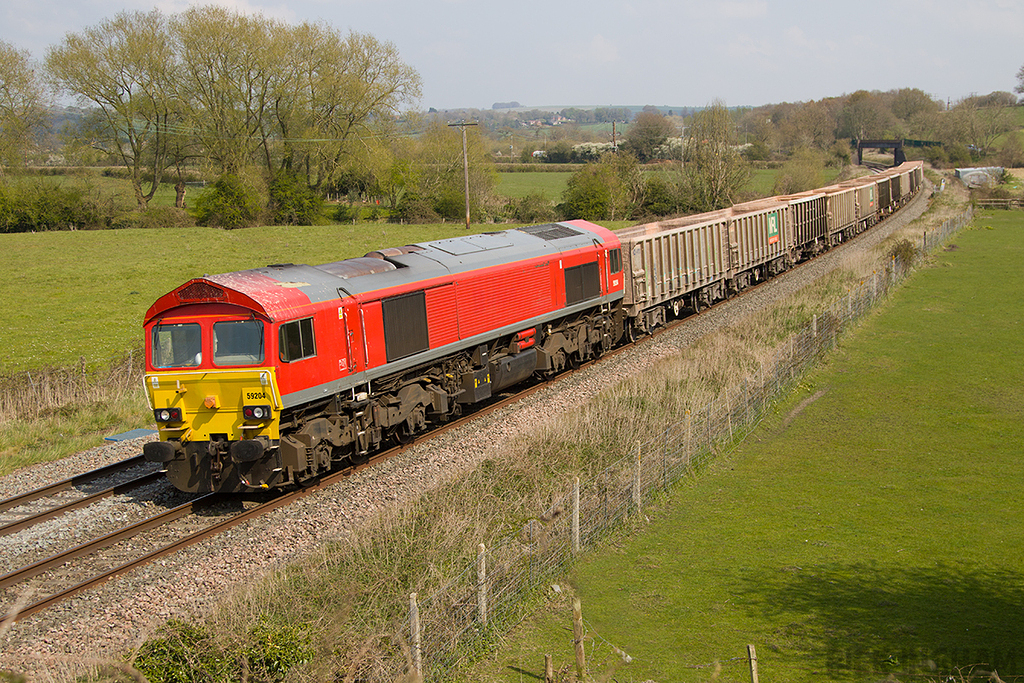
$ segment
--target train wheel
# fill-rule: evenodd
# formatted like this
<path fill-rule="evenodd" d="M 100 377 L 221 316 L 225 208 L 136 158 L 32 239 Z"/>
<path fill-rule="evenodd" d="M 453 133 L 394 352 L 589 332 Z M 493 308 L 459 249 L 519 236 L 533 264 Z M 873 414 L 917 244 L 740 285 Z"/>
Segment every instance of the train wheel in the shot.
<path fill-rule="evenodd" d="M 679 318 L 682 306 L 679 298 L 672 300 L 672 310 L 674 318 Z"/>

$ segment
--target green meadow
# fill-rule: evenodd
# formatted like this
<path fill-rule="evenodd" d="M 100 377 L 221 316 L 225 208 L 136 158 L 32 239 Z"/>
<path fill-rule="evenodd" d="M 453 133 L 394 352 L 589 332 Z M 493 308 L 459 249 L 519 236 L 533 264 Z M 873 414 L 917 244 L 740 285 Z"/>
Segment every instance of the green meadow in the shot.
<path fill-rule="evenodd" d="M 404 225 L 361 223 L 340 225 L 291 227 L 275 226 L 230 231 L 202 228 L 143 230 L 62 231 L 0 235 L 0 269 L 7 275 L 0 283 L 0 299 L 6 302 L 0 317 L 0 327 L 4 332 L 0 346 L 0 372 L 75 364 L 83 356 L 89 364 L 103 363 L 113 356 L 141 346 L 141 327 L 144 313 L 158 297 L 194 277 L 286 262 L 319 264 L 361 255 L 376 249 L 466 233 L 463 225 Z"/>
<path fill-rule="evenodd" d="M 755 644 L 762 681 L 964 681 L 969 673 L 995 670 L 1005 680 L 1024 674 L 1024 480 L 1020 455 L 1024 441 L 1024 356 L 1021 352 L 1024 314 L 1024 213 L 981 214 L 871 315 L 740 445 L 706 472 L 682 482 L 646 511 L 646 517 L 586 555 L 532 617 L 506 638 L 492 663 L 476 667 L 464 680 L 521 681 L 542 679 L 544 654 L 552 654 L 556 670 L 569 671 L 573 661 L 570 595 L 582 599 L 589 670 L 595 681 L 750 681 L 746 645 Z"/>

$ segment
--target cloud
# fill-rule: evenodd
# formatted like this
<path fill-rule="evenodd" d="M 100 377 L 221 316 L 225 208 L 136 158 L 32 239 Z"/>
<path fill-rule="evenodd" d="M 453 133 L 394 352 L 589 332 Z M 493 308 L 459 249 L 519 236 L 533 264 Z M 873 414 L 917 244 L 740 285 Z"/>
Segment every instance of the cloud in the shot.
<path fill-rule="evenodd" d="M 589 39 L 585 45 L 584 49 L 569 51 L 567 53 L 570 63 L 574 65 L 584 65 L 591 66 L 612 64 L 618 62 L 620 58 L 619 49 L 619 44 L 598 33 Z"/>

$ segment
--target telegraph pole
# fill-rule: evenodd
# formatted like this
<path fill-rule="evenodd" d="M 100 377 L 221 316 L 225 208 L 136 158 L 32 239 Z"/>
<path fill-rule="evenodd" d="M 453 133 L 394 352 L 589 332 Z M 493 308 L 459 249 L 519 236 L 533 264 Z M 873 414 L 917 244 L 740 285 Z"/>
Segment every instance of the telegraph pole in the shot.
<path fill-rule="evenodd" d="M 462 134 L 464 164 L 464 185 L 465 207 L 465 222 L 467 230 L 470 228 L 470 209 L 469 186 L 468 161 L 466 126 L 477 126 L 478 122 L 467 122 L 463 121 L 458 123 L 449 123 L 448 127 L 460 127 Z"/>

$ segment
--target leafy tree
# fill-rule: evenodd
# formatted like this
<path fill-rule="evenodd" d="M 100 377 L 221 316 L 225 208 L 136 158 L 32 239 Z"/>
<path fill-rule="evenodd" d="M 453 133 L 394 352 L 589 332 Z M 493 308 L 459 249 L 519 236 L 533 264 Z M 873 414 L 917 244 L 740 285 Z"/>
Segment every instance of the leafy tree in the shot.
<path fill-rule="evenodd" d="M 891 107 L 893 115 L 906 122 L 911 122 L 926 117 L 932 116 L 940 111 L 941 104 L 919 89 L 913 88 L 905 88 L 896 91 Z"/>
<path fill-rule="evenodd" d="M 593 164 L 585 167 L 571 176 L 563 193 L 563 202 L 557 208 L 565 220 L 579 219 L 590 220 L 599 220 L 606 219 L 610 212 L 612 175 L 607 165 Z"/>
<path fill-rule="evenodd" d="M 1014 88 L 1014 92 L 1020 94 L 1024 94 L 1024 66 L 1023 64 L 1016 74 L 1017 84 Z"/>
<path fill-rule="evenodd" d="M 303 24 L 290 32 L 287 51 L 291 57 L 289 68 L 296 76 L 295 104 L 287 111 L 282 107 L 275 107 L 277 132 L 284 143 L 285 165 L 306 169 L 311 186 L 318 188 L 335 177 L 361 146 L 360 139 L 390 134 L 388 126 L 401 114 L 402 107 L 415 101 L 420 96 L 421 80 L 416 71 L 402 61 L 394 43 L 380 41 L 371 35 L 352 32 L 344 36 L 324 24 Z"/>
<path fill-rule="evenodd" d="M 254 226 L 258 222 L 262 207 L 266 205 L 266 201 L 259 189 L 236 174 L 222 174 L 216 181 L 200 193 L 195 208 L 198 221 L 200 225 L 230 229 Z"/>
<path fill-rule="evenodd" d="M 824 161 L 824 155 L 819 151 L 808 148 L 802 148 L 794 153 L 783 165 L 776 179 L 772 192 L 777 195 L 791 194 L 821 187 L 823 183 Z"/>
<path fill-rule="evenodd" d="M 949 147 L 957 145 L 971 147 L 981 153 L 987 152 L 999 136 L 1013 129 L 1015 125 L 1013 110 L 1007 107 L 979 107 L 977 98 L 968 98 L 958 103 L 944 115 L 941 136 L 944 143 Z"/>
<path fill-rule="evenodd" d="M 688 210 L 696 212 L 712 211 L 732 205 L 736 195 L 749 178 L 749 168 L 740 157 L 732 143 L 732 121 L 729 113 L 723 102 L 717 101 L 709 107 L 694 115 L 687 129 L 684 150 L 684 188 Z"/>
<path fill-rule="evenodd" d="M 220 6 L 194 6 L 173 18 L 170 23 L 183 73 L 180 83 L 182 101 L 187 103 L 190 127 L 215 168 L 221 173 L 234 174 L 249 163 L 257 160 L 270 173 L 274 172 L 271 147 L 272 130 L 266 124 L 279 95 L 288 89 L 284 61 L 288 48 L 284 25 L 257 15 L 248 16 Z"/>
<path fill-rule="evenodd" d="M 634 119 L 628 128 L 625 137 L 624 148 L 633 153 L 642 164 L 655 158 L 658 148 L 664 144 L 672 130 L 672 125 L 667 118 L 656 111 L 641 111 Z"/>
<path fill-rule="evenodd" d="M 166 20 L 157 10 L 150 12 L 123 12 L 77 34 L 68 34 L 60 45 L 50 49 L 46 59 L 47 70 L 60 89 L 96 106 L 101 115 L 94 131 L 97 135 L 95 143 L 127 166 L 139 211 L 143 211 L 159 186 L 164 170 L 177 161 L 175 155 L 181 151 L 174 143 L 181 125 L 181 108 L 174 88 L 179 80 L 179 61 L 167 31 Z M 149 175 L 148 190 L 143 191 L 144 175 Z"/>
<path fill-rule="evenodd" d="M 324 200 L 303 181 L 288 171 L 283 170 L 278 172 L 269 188 L 271 223 L 275 225 L 314 225 L 320 218 Z"/>
<path fill-rule="evenodd" d="M 850 95 L 839 114 L 837 136 L 858 140 L 867 139 L 884 138 L 892 134 L 896 127 L 896 119 L 882 98 L 877 94 L 861 90 Z"/>
<path fill-rule="evenodd" d="M 631 218 L 643 201 L 644 193 L 643 176 L 636 158 L 624 152 L 605 155 L 598 164 L 589 164 L 571 176 L 563 193 L 563 203 L 556 207 L 565 219 L 575 219 L 598 220 L 602 219 L 619 220 Z"/>
<path fill-rule="evenodd" d="M 35 133 L 44 129 L 46 117 L 44 89 L 38 76 L 30 64 L 28 54 L 0 40 L 0 165 L 19 165 L 23 163 Z"/>

